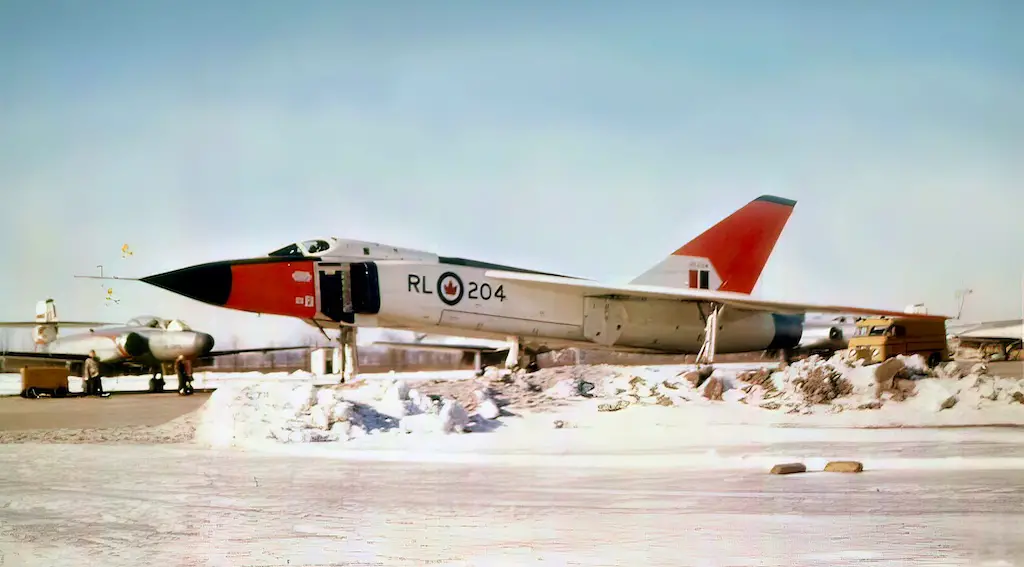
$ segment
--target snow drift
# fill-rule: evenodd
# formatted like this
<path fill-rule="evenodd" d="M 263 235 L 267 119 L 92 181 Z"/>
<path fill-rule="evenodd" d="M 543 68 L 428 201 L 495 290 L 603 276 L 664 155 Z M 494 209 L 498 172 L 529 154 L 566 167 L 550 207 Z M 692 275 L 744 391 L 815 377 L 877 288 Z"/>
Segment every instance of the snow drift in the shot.
<path fill-rule="evenodd" d="M 544 391 L 545 396 L 569 400 L 576 398 L 598 397 L 600 411 L 618 411 L 630 406 L 658 406 L 709 405 L 737 403 L 769 410 L 803 414 L 857 410 L 876 410 L 886 406 L 933 412 L 959 407 L 982 409 L 1024 404 L 1024 389 L 1020 380 L 989 376 L 984 365 L 977 365 L 964 377 L 955 362 L 930 370 L 920 355 L 909 357 L 899 356 L 879 364 L 864 366 L 861 361 L 849 361 L 840 353 L 829 359 L 813 356 L 781 369 L 732 370 L 719 368 L 687 369 L 676 372 L 672 367 L 622 367 L 600 366 L 577 372 Z"/>
<path fill-rule="evenodd" d="M 605 422 L 614 427 L 634 427 L 618 419 L 595 415 L 649 405 L 661 424 L 676 420 L 662 414 L 666 410 L 694 423 L 777 424 L 815 423 L 848 426 L 970 425 L 1000 423 L 1024 423 L 1024 391 L 1021 380 L 990 376 L 981 364 L 963 376 L 956 363 L 929 370 L 920 356 L 895 358 L 869 367 L 838 355 L 827 360 L 814 356 L 778 370 L 755 366 L 694 369 L 691 365 L 632 367 L 603 365 L 550 368 L 531 374 L 503 375 L 491 372 L 476 380 L 377 380 L 319 387 L 310 381 L 223 384 L 199 412 L 195 441 L 214 446 L 308 443 L 313 442 L 340 443 L 367 436 L 416 434 L 441 435 L 490 430 L 505 423 L 504 415 L 548 414 L 552 428 L 571 429 L 575 424 Z M 627 411 L 630 421 L 642 420 L 644 412 Z M 516 419 L 513 429 L 518 431 L 524 420 Z"/>
<path fill-rule="evenodd" d="M 410 389 L 408 382 L 395 380 L 344 385 L 318 386 L 311 383 L 268 382 L 253 384 L 226 385 L 218 388 L 200 410 L 196 433 L 197 443 L 213 446 L 245 446 L 275 443 L 342 442 L 358 437 L 391 433 L 465 433 L 484 425 L 487 419 L 470 415 L 458 401 L 440 396 L 427 396 Z M 486 394 L 481 394 L 481 399 L 488 400 Z"/>

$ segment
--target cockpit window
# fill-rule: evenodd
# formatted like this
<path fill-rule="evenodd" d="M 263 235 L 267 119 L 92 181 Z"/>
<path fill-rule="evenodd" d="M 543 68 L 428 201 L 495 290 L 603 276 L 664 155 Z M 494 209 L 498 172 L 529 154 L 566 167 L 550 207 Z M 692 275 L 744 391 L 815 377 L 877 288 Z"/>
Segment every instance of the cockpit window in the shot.
<path fill-rule="evenodd" d="M 313 254 L 325 251 L 329 248 L 329 243 L 324 240 L 311 240 L 303 242 L 303 245 L 309 253 Z"/>
<path fill-rule="evenodd" d="M 298 245 L 293 243 L 285 247 L 279 249 L 268 254 L 270 256 L 302 256 L 303 252 Z"/>
<path fill-rule="evenodd" d="M 168 322 L 166 326 L 166 330 L 171 331 L 189 331 L 193 330 L 183 321 L 179 319 L 175 319 Z"/>
<path fill-rule="evenodd" d="M 153 328 L 164 328 L 164 321 L 158 318 L 150 316 L 141 316 L 131 319 L 128 323 L 129 326 L 135 326 Z"/>

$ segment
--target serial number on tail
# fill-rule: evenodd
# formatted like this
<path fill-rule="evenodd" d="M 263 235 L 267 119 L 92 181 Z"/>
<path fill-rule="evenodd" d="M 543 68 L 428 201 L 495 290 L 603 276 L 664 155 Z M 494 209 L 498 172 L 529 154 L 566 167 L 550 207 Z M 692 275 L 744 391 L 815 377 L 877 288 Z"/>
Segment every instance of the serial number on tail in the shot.
<path fill-rule="evenodd" d="M 433 286 L 429 285 L 427 278 L 416 274 L 408 274 L 407 283 L 408 291 L 428 295 L 436 294 L 441 301 L 447 305 L 452 306 L 458 304 L 464 297 L 471 300 L 481 300 L 488 301 L 492 300 L 505 301 L 506 297 L 502 285 L 495 287 L 488 283 L 481 283 L 474 281 L 468 281 L 465 285 L 459 275 L 454 272 L 446 272 L 439 277 Z"/>

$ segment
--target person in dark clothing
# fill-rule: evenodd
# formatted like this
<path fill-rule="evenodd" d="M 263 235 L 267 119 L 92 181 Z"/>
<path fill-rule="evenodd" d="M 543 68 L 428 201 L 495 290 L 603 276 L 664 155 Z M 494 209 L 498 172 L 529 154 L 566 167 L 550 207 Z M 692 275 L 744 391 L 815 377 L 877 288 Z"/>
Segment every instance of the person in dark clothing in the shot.
<path fill-rule="evenodd" d="M 103 391 L 101 370 L 98 357 L 93 349 L 91 350 L 88 357 L 85 362 L 84 368 L 83 395 L 97 395 L 103 397 L 108 396 Z"/>
<path fill-rule="evenodd" d="M 192 378 L 188 362 L 183 355 L 179 355 L 175 362 L 175 369 L 178 379 L 178 391 L 179 395 L 189 395 L 193 393 L 193 388 L 191 384 Z"/>

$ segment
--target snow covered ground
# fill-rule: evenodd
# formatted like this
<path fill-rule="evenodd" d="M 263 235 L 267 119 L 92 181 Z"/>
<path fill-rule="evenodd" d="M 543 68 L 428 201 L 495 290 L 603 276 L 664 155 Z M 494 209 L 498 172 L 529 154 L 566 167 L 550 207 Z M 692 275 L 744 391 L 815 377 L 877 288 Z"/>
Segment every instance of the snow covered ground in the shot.
<path fill-rule="evenodd" d="M 544 566 L 636 565 L 651 566 L 841 566 L 868 565 L 996 567 L 1024 564 L 1024 541 L 1019 537 L 1024 511 L 1020 471 L 868 471 L 855 475 L 834 473 L 776 476 L 753 470 L 695 471 L 662 467 L 641 471 L 629 467 L 535 466 L 355 462 L 250 454 L 174 446 L 50 446 L 0 445 L 0 559 L 5 567 L 102 565 L 111 567 L 144 565 L 265 566 L 343 565 Z M 802 451 L 821 452 L 821 443 L 802 445 Z"/>
<path fill-rule="evenodd" d="M 154 445 L 138 430 L 118 446 L 21 443 L 0 446 L 0 562 L 4 565 L 533 565 L 1024 565 L 1024 541 L 1018 537 L 1024 514 L 1024 408 L 1021 380 L 990 376 L 982 366 L 966 376 L 951 368 L 929 373 L 914 358 L 872 368 L 815 358 L 777 372 L 757 370 L 759 365 L 721 365 L 709 376 L 686 366 L 617 367 L 601 365 L 549 369 L 533 374 L 460 380 L 378 375 L 347 385 L 307 375 L 218 377 L 217 389 L 200 410 L 152 429 L 180 430 L 189 443 Z M 827 460 L 860 460 L 866 471 L 858 474 L 821 473 Z M 787 476 L 766 475 L 774 463 L 805 462 L 810 473 Z M 921 428 L 917 426 L 986 424 L 1003 427 Z M 112 443 L 120 437 L 108 431 L 102 439 Z"/>

